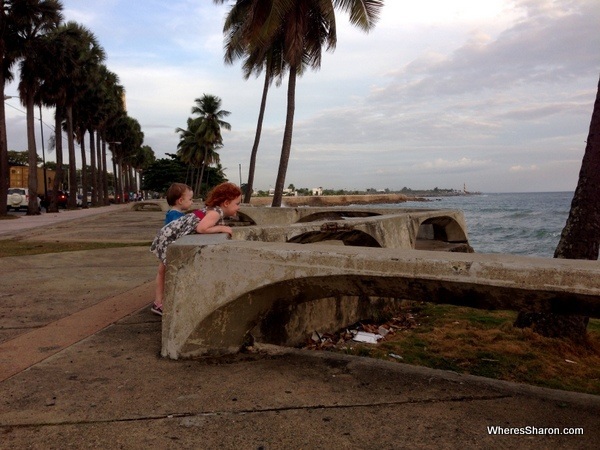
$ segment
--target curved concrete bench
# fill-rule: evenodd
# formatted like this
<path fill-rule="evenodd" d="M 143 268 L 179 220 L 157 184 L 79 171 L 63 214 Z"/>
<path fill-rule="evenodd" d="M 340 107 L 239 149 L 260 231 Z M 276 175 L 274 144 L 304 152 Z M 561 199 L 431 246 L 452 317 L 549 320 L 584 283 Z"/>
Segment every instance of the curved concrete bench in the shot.
<path fill-rule="evenodd" d="M 143 201 L 141 202 L 136 202 L 132 203 L 131 210 L 134 211 L 168 211 L 168 205 L 164 202 Z"/>
<path fill-rule="evenodd" d="M 298 245 L 287 243 L 226 240 L 225 235 L 195 235 L 184 237 L 169 247 L 161 355 L 174 359 L 211 354 L 224 354 L 238 351 L 247 333 L 259 324 L 275 306 L 293 302 L 300 303 L 334 295 L 359 295 L 403 298 L 490 309 L 527 310 L 600 317 L 600 265 L 595 261 L 566 260 L 499 255 L 455 253 L 384 248 L 349 247 L 320 244 Z"/>
<path fill-rule="evenodd" d="M 359 210 L 344 208 L 243 208 L 243 221 L 259 224 L 247 227 L 236 227 L 235 239 L 274 242 L 311 243 L 336 240 L 348 245 L 390 248 L 453 250 L 459 247 L 464 251 L 470 251 L 465 221 L 462 212 L 454 210 L 398 209 L 363 208 Z"/>

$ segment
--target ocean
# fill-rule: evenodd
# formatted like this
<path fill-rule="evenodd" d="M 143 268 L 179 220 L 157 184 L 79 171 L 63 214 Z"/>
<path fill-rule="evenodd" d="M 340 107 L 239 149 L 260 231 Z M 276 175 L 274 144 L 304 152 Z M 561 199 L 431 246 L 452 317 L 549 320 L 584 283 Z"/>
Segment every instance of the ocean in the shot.
<path fill-rule="evenodd" d="M 552 258 L 569 213 L 573 192 L 550 192 L 548 193 L 502 193 L 430 198 L 430 202 L 409 202 L 393 205 L 397 207 L 456 209 L 463 211 L 467 226 L 469 242 L 477 253 L 501 253 Z"/>

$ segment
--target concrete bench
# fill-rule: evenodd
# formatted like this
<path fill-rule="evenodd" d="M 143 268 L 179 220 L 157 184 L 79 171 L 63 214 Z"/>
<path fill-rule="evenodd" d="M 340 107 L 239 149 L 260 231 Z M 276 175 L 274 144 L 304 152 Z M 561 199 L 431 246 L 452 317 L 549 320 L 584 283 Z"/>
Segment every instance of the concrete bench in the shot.
<path fill-rule="evenodd" d="M 339 298 L 343 296 L 376 296 L 427 301 L 487 309 L 527 310 L 600 317 L 600 264 L 596 261 L 565 260 L 498 255 L 413 250 L 402 248 L 375 248 L 352 246 L 334 246 L 323 243 L 300 245 L 284 242 L 227 240 L 225 235 L 194 235 L 184 237 L 169 247 L 161 354 L 172 359 L 237 352 L 249 332 L 257 328 L 273 308 L 288 304 L 309 302 L 322 298 Z M 243 231 L 235 229 L 234 238 L 242 238 Z"/>
<path fill-rule="evenodd" d="M 388 248 L 425 249 L 460 251 L 471 251 L 468 242 L 467 228 L 461 210 L 382 208 L 262 208 L 243 207 L 240 211 L 240 221 L 254 225 L 235 228 L 235 238 L 242 240 L 257 240 L 269 242 L 313 243 L 327 241 L 340 241 L 346 245 Z"/>
<path fill-rule="evenodd" d="M 166 211 L 165 207 L 169 208 L 166 202 L 161 202 L 144 201 L 140 202 L 136 202 L 132 203 L 131 210 L 134 211 Z"/>

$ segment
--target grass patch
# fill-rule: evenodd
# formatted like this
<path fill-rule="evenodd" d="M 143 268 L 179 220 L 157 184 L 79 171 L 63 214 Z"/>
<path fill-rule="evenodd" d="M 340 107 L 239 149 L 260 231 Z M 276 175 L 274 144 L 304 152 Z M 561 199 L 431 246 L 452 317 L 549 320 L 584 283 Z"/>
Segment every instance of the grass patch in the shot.
<path fill-rule="evenodd" d="M 19 256 L 25 256 L 52 253 L 68 252 L 84 250 L 90 250 L 125 247 L 140 246 L 150 246 L 150 242 L 146 243 L 89 242 L 44 242 L 16 240 L 0 240 L 0 258 L 4 257 Z"/>
<path fill-rule="evenodd" d="M 582 346 L 566 339 L 546 338 L 527 329 L 519 329 L 512 326 L 517 313 L 509 311 L 488 311 L 470 308 L 405 301 L 397 316 L 410 316 L 414 325 L 395 329 L 377 344 L 366 344 L 348 340 L 334 340 L 335 345 L 326 347 L 330 350 L 440 369 L 539 386 L 600 395 L 600 320 L 591 319 L 588 328 L 588 343 Z"/>

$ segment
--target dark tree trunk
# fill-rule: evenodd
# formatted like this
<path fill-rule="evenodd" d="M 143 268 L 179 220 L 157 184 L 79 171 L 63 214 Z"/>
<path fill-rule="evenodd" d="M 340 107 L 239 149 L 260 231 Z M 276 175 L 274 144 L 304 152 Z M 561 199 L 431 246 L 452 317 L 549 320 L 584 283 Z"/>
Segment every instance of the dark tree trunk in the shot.
<path fill-rule="evenodd" d="M 86 169 L 87 163 L 85 145 L 85 131 L 82 128 L 80 138 L 81 161 L 82 166 L 81 173 L 82 201 L 81 208 L 87 208 L 87 194 L 88 188 L 87 171 Z M 77 197 L 77 193 L 75 193 L 75 198 Z"/>
<path fill-rule="evenodd" d="M 61 124 L 62 126 L 62 117 L 60 107 L 57 107 L 55 114 L 55 142 L 56 160 L 57 166 L 48 208 L 47 207 L 47 212 L 58 212 L 57 197 L 58 191 L 62 189 L 64 173 L 63 172 L 63 158 L 62 135 Z"/>
<path fill-rule="evenodd" d="M 77 207 L 76 203 L 77 181 L 76 167 L 75 148 L 73 131 L 72 106 L 67 106 L 66 111 L 67 132 L 67 136 L 69 160 L 69 188 L 68 209 L 76 209 Z"/>
<path fill-rule="evenodd" d="M 274 196 L 271 207 L 280 207 L 282 203 L 282 199 L 286 175 L 290 156 L 293 130 L 293 124 L 295 108 L 295 96 L 296 76 L 297 72 L 295 67 L 290 67 L 287 97 L 287 115 L 281 154 L 279 168 L 275 186 Z"/>
<path fill-rule="evenodd" d="M 554 254 L 554 258 L 597 260 L 599 255 L 600 235 L 600 80 L 594 105 L 588 138 L 577 185 L 571 205 L 570 212 L 559 242 Z M 590 318 L 578 316 L 565 316 L 549 314 L 526 312 L 520 312 L 514 325 L 521 328 L 530 327 L 540 334 L 550 337 L 567 337 L 579 342 L 585 342 L 587 338 L 586 329 Z"/>
<path fill-rule="evenodd" d="M 0 215 L 7 215 L 7 199 L 10 175 L 9 166 L 7 136 L 5 108 L 4 100 L 0 106 Z M 0 36 L 0 84 L 3 96 L 4 98 L 4 87 L 5 83 L 4 72 L 4 47 L 2 38 Z M 4 9 L 4 2 L 0 2 L 0 4 Z"/>
<path fill-rule="evenodd" d="M 28 154 L 28 162 L 29 166 L 28 171 L 28 179 L 29 199 L 27 215 L 39 215 L 37 195 L 38 182 L 37 177 L 37 153 L 34 126 L 34 103 L 33 96 L 28 94 L 26 100 L 27 116 L 26 114 L 27 128 Z"/>
<path fill-rule="evenodd" d="M 96 157 L 96 152 L 94 135 L 94 131 L 91 127 L 88 131 L 89 138 L 90 154 L 91 181 L 91 199 L 90 199 L 92 206 L 97 206 L 98 202 L 98 185 Z M 87 192 L 84 192 L 84 200 L 88 201 L 87 200 Z"/>
<path fill-rule="evenodd" d="M 104 139 L 102 142 L 102 157 L 103 177 L 102 179 L 103 187 L 104 205 L 109 205 L 110 203 L 108 187 L 108 168 L 107 163 L 106 146 L 106 142 Z"/>
<path fill-rule="evenodd" d="M 248 177 L 244 199 L 244 203 L 250 203 L 253 190 L 253 186 L 256 162 L 257 153 L 259 145 L 266 106 L 267 96 L 269 88 L 270 78 L 269 70 L 267 68 L 265 75 L 265 79 L 259 114 L 255 136 L 250 159 Z"/>
<path fill-rule="evenodd" d="M 102 161 L 102 145 L 100 133 L 97 130 L 96 135 L 97 164 L 97 205 L 100 206 L 104 205 L 104 191 L 103 186 L 104 184 L 103 179 L 105 175 L 105 168 Z"/>

